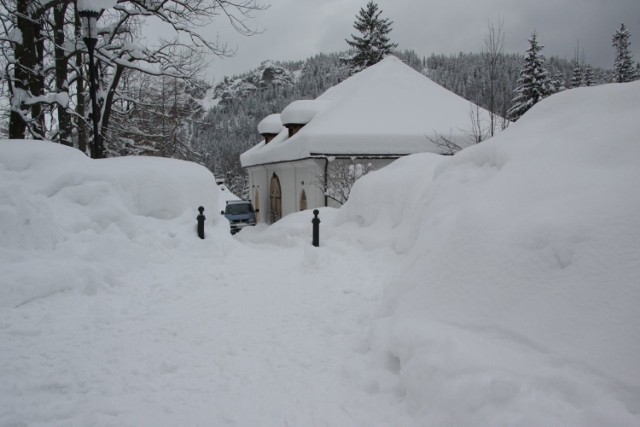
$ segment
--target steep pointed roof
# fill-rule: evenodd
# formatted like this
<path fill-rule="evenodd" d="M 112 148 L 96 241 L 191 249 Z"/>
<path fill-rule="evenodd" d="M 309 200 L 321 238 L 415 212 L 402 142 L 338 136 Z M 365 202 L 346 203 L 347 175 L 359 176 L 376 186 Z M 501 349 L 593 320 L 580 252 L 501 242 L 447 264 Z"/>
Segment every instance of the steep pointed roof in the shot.
<path fill-rule="evenodd" d="M 318 156 L 397 156 L 421 152 L 447 152 L 444 148 L 430 141 L 439 135 L 445 136 L 463 147 L 472 143 L 471 132 L 472 124 L 470 114 L 475 105 L 447 90 L 405 64 L 396 57 L 390 56 L 329 89 L 315 100 L 319 107 L 307 124 L 292 137 L 284 130 L 268 144 L 260 143 L 241 155 L 241 162 L 244 167 L 262 164 L 289 161 Z M 488 111 L 479 109 L 480 120 L 485 126 L 488 122 Z M 284 110 L 295 107 L 293 103 Z"/>

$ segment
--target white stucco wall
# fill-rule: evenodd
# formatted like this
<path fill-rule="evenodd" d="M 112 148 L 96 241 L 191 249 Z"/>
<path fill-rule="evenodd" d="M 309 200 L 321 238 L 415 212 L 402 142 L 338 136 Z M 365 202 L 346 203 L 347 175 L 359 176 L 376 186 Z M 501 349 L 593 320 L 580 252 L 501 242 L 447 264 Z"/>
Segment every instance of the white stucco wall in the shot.
<path fill-rule="evenodd" d="M 291 162 L 249 167 L 249 181 L 251 200 L 254 206 L 259 209 L 259 222 L 269 223 L 271 215 L 270 208 L 270 185 L 273 174 L 277 175 L 280 181 L 282 196 L 282 217 L 300 210 L 301 191 L 305 191 L 307 199 L 307 210 L 325 206 L 325 197 L 322 180 L 326 161 L 322 158 L 317 159 L 308 159 Z M 372 163 L 372 170 L 377 170 L 391 163 L 393 159 L 356 159 L 355 162 L 364 164 Z M 340 207 L 340 204 L 327 198 L 326 205 L 332 207 Z"/>
<path fill-rule="evenodd" d="M 259 221 L 268 223 L 270 218 L 270 185 L 273 174 L 277 175 L 280 181 L 282 196 L 282 216 L 299 211 L 302 192 L 304 189 L 307 199 L 307 208 L 312 209 L 317 207 L 324 206 L 324 197 L 322 189 L 318 185 L 324 170 L 324 159 L 309 159 L 301 161 L 249 167 L 249 180 L 251 199 L 252 203 L 260 209 Z M 255 198 L 257 192 L 259 201 Z"/>

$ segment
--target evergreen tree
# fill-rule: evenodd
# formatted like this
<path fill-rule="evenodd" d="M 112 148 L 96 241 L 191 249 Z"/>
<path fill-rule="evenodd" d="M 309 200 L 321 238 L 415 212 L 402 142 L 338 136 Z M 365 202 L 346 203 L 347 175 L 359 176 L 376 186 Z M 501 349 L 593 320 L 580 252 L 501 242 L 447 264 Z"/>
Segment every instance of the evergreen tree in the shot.
<path fill-rule="evenodd" d="M 585 77 L 585 70 L 581 67 L 579 63 L 576 63 L 576 65 L 574 68 L 571 81 L 571 86 L 572 88 L 579 87 L 584 85 Z"/>
<path fill-rule="evenodd" d="M 552 80 L 551 78 L 550 87 L 549 94 L 550 94 L 566 90 L 566 85 L 565 78 L 563 73 L 557 72 L 559 73 L 554 74 Z"/>
<path fill-rule="evenodd" d="M 630 51 L 630 33 L 622 23 L 620 29 L 616 31 L 612 40 L 612 44 L 616 51 L 613 74 L 612 78 L 612 82 L 619 83 L 632 81 L 636 79 L 633 63 L 632 55 Z"/>
<path fill-rule="evenodd" d="M 382 11 L 378 9 L 378 5 L 372 1 L 368 2 L 365 8 L 361 8 L 354 23 L 354 27 L 362 36 L 351 35 L 352 40 L 346 40 L 349 45 L 357 51 L 349 60 L 350 70 L 351 74 L 355 73 L 377 63 L 381 60 L 395 48 L 397 44 L 391 43 L 388 34 L 390 34 L 392 21 L 387 18 L 380 18 Z"/>
<path fill-rule="evenodd" d="M 516 95 L 512 102 L 512 106 L 507 113 L 509 119 L 515 121 L 519 118 L 534 105 L 541 100 L 554 92 L 554 88 L 548 73 L 544 65 L 544 58 L 540 53 L 543 47 L 542 45 L 538 44 L 535 31 L 529 41 L 530 45 L 525 58 L 524 67 L 520 72 L 520 77 L 517 81 L 520 85 L 515 89 Z"/>
<path fill-rule="evenodd" d="M 583 82 L 584 86 L 588 86 L 586 87 L 592 86 L 595 84 L 593 71 L 590 65 L 586 64 L 584 71 Z"/>

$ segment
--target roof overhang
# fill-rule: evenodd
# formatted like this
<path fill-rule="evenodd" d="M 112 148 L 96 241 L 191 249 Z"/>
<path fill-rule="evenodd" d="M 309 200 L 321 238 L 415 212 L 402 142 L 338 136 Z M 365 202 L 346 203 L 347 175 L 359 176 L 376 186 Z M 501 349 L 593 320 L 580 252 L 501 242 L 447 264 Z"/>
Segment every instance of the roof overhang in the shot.
<path fill-rule="evenodd" d="M 347 154 L 311 153 L 311 155 L 307 157 L 295 159 L 260 163 L 254 164 L 242 167 L 246 169 L 254 167 L 267 166 L 279 164 L 287 164 L 305 161 L 306 160 L 322 160 L 337 159 L 341 160 L 352 159 L 379 159 L 394 160 L 414 153 L 390 154 Z M 433 153 L 437 155 L 441 153 Z"/>

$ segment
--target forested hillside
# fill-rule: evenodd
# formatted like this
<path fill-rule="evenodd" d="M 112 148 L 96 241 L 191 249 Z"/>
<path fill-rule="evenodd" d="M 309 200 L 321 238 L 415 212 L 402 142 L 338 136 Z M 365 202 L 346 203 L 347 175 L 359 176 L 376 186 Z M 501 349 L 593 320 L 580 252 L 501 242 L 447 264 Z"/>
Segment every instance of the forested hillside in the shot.
<path fill-rule="evenodd" d="M 211 90 L 206 101 L 211 107 L 197 126 L 193 145 L 203 156 L 201 161 L 219 177 L 224 178 L 231 190 L 239 196 L 243 196 L 246 174 L 239 164 L 239 155 L 261 140 L 257 132 L 257 123 L 270 113 L 278 113 L 291 102 L 298 99 L 313 99 L 332 86 L 348 77 L 348 67 L 342 59 L 349 54 L 343 53 L 320 54 L 303 61 L 289 62 L 267 61 L 258 68 L 242 75 L 226 78 Z M 413 50 L 394 53 L 413 68 L 423 73 L 439 84 L 459 95 L 485 108 L 490 109 L 489 90 L 490 81 L 486 55 L 479 53 L 461 53 L 457 55 L 434 55 L 420 58 Z M 521 54 L 501 54 L 498 60 L 498 72 L 494 79 L 496 98 L 493 104 L 495 113 L 504 117 L 511 104 L 516 84 L 524 59 Z M 547 68 L 558 90 L 571 87 L 575 64 L 571 61 L 552 57 L 547 59 Z M 593 84 L 606 82 L 606 71 L 593 68 Z"/>

